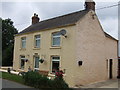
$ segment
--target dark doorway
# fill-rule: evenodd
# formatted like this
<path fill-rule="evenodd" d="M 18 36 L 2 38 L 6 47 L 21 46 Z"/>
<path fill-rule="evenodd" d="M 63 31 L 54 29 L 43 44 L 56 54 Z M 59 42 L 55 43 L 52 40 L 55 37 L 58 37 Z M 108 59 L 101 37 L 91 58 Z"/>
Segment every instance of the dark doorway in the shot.
<path fill-rule="evenodd" d="M 109 79 L 112 79 L 113 75 L 112 77 L 112 73 L 113 61 L 111 58 L 109 61 Z"/>
<path fill-rule="evenodd" d="M 117 78 L 120 79 L 120 56 L 118 59 L 118 74 Z"/>

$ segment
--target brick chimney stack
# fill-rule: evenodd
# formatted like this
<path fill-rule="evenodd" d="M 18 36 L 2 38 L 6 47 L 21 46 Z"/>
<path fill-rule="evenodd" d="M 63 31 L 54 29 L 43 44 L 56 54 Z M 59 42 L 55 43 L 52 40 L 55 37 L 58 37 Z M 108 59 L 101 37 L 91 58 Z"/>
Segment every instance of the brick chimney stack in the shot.
<path fill-rule="evenodd" d="M 35 12 L 34 15 L 32 18 L 32 24 L 35 24 L 39 22 L 39 18 L 37 14 Z"/>
<path fill-rule="evenodd" d="M 86 0 L 85 3 L 85 10 L 91 10 L 95 11 L 95 2 L 92 0 Z"/>

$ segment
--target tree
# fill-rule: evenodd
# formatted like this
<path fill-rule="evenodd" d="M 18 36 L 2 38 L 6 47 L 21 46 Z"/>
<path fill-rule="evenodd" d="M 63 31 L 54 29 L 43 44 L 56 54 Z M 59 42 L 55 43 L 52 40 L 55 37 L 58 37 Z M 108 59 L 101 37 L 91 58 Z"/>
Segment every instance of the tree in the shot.
<path fill-rule="evenodd" d="M 13 59 L 13 55 L 14 41 L 14 35 L 18 33 L 17 29 L 13 26 L 13 21 L 10 20 L 12 19 L 4 19 L 6 20 L 2 20 L 2 66 L 12 66 L 13 61 L 12 63 Z"/>

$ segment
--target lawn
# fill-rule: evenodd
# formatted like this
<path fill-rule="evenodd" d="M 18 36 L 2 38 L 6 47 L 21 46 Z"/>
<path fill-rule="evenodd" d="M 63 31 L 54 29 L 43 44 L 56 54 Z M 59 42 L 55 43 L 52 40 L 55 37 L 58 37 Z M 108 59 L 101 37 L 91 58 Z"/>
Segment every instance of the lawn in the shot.
<path fill-rule="evenodd" d="M 17 82 L 23 84 L 24 84 L 24 78 L 23 80 L 22 76 L 19 76 L 14 74 L 10 74 L 5 72 L 2 72 L 2 78 L 5 79 Z"/>

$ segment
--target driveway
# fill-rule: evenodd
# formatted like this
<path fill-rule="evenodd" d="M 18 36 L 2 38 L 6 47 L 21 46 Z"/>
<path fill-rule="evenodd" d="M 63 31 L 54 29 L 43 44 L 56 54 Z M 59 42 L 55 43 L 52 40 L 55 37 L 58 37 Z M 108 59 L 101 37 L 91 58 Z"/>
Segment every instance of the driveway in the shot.
<path fill-rule="evenodd" d="M 113 80 L 109 80 L 102 82 L 95 83 L 83 86 L 79 87 L 82 88 L 120 88 L 120 80 L 116 79 L 111 79 Z"/>

